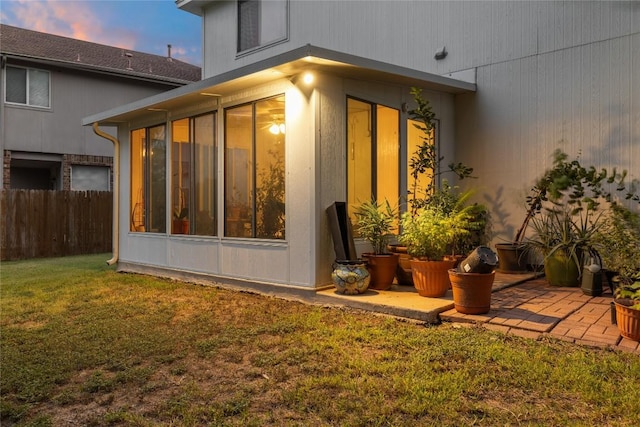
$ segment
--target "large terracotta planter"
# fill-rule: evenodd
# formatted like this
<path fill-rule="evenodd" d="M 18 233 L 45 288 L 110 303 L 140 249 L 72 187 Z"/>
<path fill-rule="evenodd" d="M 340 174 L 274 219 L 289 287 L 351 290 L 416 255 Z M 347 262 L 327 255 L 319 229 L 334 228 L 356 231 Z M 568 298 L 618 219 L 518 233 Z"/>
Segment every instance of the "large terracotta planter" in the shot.
<path fill-rule="evenodd" d="M 492 287 L 495 277 L 495 272 L 487 273 L 462 273 L 451 268 L 448 272 L 452 287 L 454 307 L 458 312 L 466 314 L 481 314 L 489 312 L 491 304 Z"/>
<path fill-rule="evenodd" d="M 545 258 L 544 267 L 545 276 L 550 285 L 561 287 L 576 287 L 580 286 L 578 267 L 574 261 L 562 251 L 557 251 L 551 255 Z"/>
<path fill-rule="evenodd" d="M 626 338 L 640 342 L 640 310 L 635 309 L 622 303 L 615 299 L 616 317 L 616 322 L 621 335 Z"/>
<path fill-rule="evenodd" d="M 429 297 L 441 297 L 445 295 L 450 286 L 448 270 L 452 268 L 454 264 L 453 260 L 430 261 L 414 259 L 410 260 L 413 281 L 414 285 L 420 296 Z"/>
<path fill-rule="evenodd" d="M 381 254 L 377 255 L 372 253 L 366 253 L 362 255 L 365 260 L 367 260 L 367 267 L 371 276 L 369 287 L 370 289 L 381 290 L 387 290 L 391 288 L 396 274 L 396 269 L 398 265 L 399 258 L 399 254 Z"/>

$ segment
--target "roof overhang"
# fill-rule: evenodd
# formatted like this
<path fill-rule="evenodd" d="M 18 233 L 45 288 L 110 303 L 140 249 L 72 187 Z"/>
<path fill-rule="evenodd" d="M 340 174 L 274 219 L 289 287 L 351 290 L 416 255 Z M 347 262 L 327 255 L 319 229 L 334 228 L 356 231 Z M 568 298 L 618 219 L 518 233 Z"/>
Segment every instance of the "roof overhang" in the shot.
<path fill-rule="evenodd" d="M 168 77 L 146 74 L 133 71 L 128 71 L 124 72 L 113 68 L 67 61 L 44 58 L 34 56 L 11 53 L 2 53 L 6 58 L 24 63 L 40 64 L 50 66 L 101 74 L 117 77 L 123 77 L 130 79 L 162 84 L 175 87 L 186 85 L 193 82 L 186 80 Z"/>
<path fill-rule="evenodd" d="M 105 125 L 127 122 L 145 115 L 150 111 L 171 111 L 195 103 L 201 103 L 205 96 L 215 95 L 225 97 L 247 88 L 264 84 L 283 78 L 289 78 L 305 71 L 310 71 L 335 75 L 351 79 L 420 87 L 425 89 L 455 94 L 462 93 L 475 92 L 476 84 L 468 82 L 356 56 L 313 46 L 307 45 L 270 58 L 224 73 L 103 112 L 84 118 L 83 125 L 89 125 L 95 122 Z"/>

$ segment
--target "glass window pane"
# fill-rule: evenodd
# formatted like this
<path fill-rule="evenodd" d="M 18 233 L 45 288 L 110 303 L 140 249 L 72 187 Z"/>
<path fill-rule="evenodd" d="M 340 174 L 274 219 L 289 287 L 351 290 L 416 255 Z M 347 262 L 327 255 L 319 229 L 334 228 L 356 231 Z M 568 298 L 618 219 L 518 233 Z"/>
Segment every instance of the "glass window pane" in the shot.
<path fill-rule="evenodd" d="M 131 188 L 130 199 L 131 212 L 130 231 L 145 232 L 145 199 L 143 165 L 145 141 L 146 139 L 145 129 L 139 129 L 131 132 Z"/>
<path fill-rule="evenodd" d="M 12 67 L 8 66 L 6 69 L 6 101 L 14 103 L 26 104 L 27 100 L 26 96 L 27 90 L 26 81 L 27 69 Z"/>
<path fill-rule="evenodd" d="M 259 1 L 255 0 L 240 0 L 238 3 L 238 50 L 239 52 L 258 46 L 260 43 L 259 9 L 260 5 Z"/>
<path fill-rule="evenodd" d="M 191 161 L 189 137 L 189 118 L 172 122 L 172 167 L 171 186 L 172 210 L 173 214 L 172 219 L 172 233 L 177 234 L 189 234 L 189 205 L 191 165 Z"/>
<path fill-rule="evenodd" d="M 399 202 L 399 178 L 400 174 L 399 169 L 399 110 L 383 106 L 377 106 L 376 125 L 377 132 L 376 133 L 376 197 L 378 201 L 388 200 L 393 207 Z"/>
<path fill-rule="evenodd" d="M 106 191 L 110 191 L 110 171 L 109 167 L 84 165 L 73 165 L 71 168 L 71 190 L 85 190 Z"/>
<path fill-rule="evenodd" d="M 195 221 L 195 234 L 214 236 L 217 228 L 215 203 L 216 199 L 216 176 L 215 172 L 216 162 L 215 156 L 217 151 L 215 136 L 215 114 L 207 114 L 207 115 L 196 117 L 194 123 L 195 165 L 195 194 L 193 195 L 196 215 L 194 219 Z"/>
<path fill-rule="evenodd" d="M 286 38 L 287 34 L 287 0 L 272 0 L 261 2 L 261 7 L 260 16 L 261 20 L 260 31 L 260 44 L 263 45 Z"/>
<path fill-rule="evenodd" d="M 44 107 L 49 107 L 49 72 L 47 71 L 29 69 L 29 105 Z"/>
<path fill-rule="evenodd" d="M 347 196 L 348 212 L 351 215 L 360 203 L 370 199 L 373 193 L 372 184 L 372 110 L 371 104 L 352 99 L 348 99 L 348 115 L 347 144 L 348 154 L 347 164 L 348 180 Z M 356 220 L 352 216 L 352 221 Z"/>
<path fill-rule="evenodd" d="M 285 96 L 261 101 L 256 104 L 256 193 L 255 197 L 256 203 L 256 237 L 262 238 L 279 239 L 285 239 L 285 130 Z"/>
<path fill-rule="evenodd" d="M 149 231 L 153 232 L 162 233 L 166 233 L 166 138 L 165 125 L 161 125 L 149 129 L 149 134 L 148 149 L 146 153 L 148 157 L 147 163 L 149 166 L 148 177 L 149 175 L 149 208 L 148 212 L 149 216 Z"/>
<path fill-rule="evenodd" d="M 250 204 L 253 188 L 252 184 L 253 176 L 251 165 L 253 157 L 253 105 L 247 105 L 226 110 L 225 120 L 225 235 L 233 237 L 252 237 L 252 223 L 253 211 Z"/>

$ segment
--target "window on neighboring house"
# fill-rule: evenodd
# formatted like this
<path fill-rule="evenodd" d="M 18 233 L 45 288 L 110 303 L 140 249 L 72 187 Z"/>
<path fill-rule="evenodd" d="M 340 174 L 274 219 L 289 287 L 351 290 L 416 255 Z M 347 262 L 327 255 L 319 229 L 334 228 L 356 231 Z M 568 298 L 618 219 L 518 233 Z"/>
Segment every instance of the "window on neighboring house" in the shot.
<path fill-rule="evenodd" d="M 242 52 L 259 47 L 275 43 L 284 40 L 288 37 L 288 0 L 270 0 L 266 1 L 256 0 L 238 0 L 237 20 L 238 24 L 238 52 Z"/>
<path fill-rule="evenodd" d="M 7 65 L 5 77 L 5 100 L 7 103 L 20 104 L 35 107 L 50 108 L 50 72 L 36 69 L 8 66 Z"/>
<path fill-rule="evenodd" d="M 213 112 L 199 116 L 172 121 L 171 192 L 173 217 L 172 218 L 172 234 L 188 234 L 212 236 L 216 235 L 216 156 L 217 146 L 215 136 L 216 116 Z"/>
<path fill-rule="evenodd" d="M 258 101 L 225 110 L 225 235 L 232 237 L 248 237 L 274 239 L 285 239 L 285 96 L 281 95 L 276 97 Z"/>
<path fill-rule="evenodd" d="M 71 165 L 71 190 L 78 190 L 110 191 L 110 168 L 104 166 L 82 165 Z"/>
<path fill-rule="evenodd" d="M 164 124 L 153 127 L 138 129 L 131 132 L 131 212 L 130 231 L 149 232 L 166 233 L 166 127 Z"/>
<path fill-rule="evenodd" d="M 347 184 L 348 211 L 352 216 L 354 211 L 361 203 L 374 198 L 379 201 L 387 199 L 392 206 L 397 205 L 399 200 L 400 176 L 400 135 L 399 131 L 400 121 L 400 115 L 398 110 L 384 106 L 352 98 L 347 99 L 348 117 L 347 140 L 348 141 Z"/>

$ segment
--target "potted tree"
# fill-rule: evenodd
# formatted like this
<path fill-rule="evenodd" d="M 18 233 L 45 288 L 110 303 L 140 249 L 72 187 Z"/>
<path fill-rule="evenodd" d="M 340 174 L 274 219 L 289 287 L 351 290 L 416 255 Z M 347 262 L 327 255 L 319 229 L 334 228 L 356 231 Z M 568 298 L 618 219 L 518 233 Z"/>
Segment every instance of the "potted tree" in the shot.
<path fill-rule="evenodd" d="M 369 287 L 370 289 L 384 290 L 388 289 L 392 286 L 398 264 L 399 255 L 395 253 L 388 253 L 386 250 L 390 239 L 393 235 L 394 223 L 397 218 L 397 211 L 391 207 L 387 199 L 379 204 L 373 197 L 372 200 L 362 203 L 354 213 L 357 221 L 356 228 L 360 236 L 371 244 L 373 248 L 373 253 L 363 253 L 362 256 L 367 260 L 367 264 L 371 277 Z"/>
<path fill-rule="evenodd" d="M 461 163 L 450 162 L 446 168 L 440 167 L 444 157 L 439 155 L 436 145 L 433 140 L 432 135 L 435 128 L 435 114 L 428 100 L 423 98 L 421 89 L 413 87 L 410 92 L 413 97 L 417 107 L 409 111 L 410 118 L 414 121 L 414 125 L 421 133 L 420 137 L 421 142 L 409 160 L 409 166 L 412 182 L 407 192 L 407 211 L 411 217 L 417 216 L 420 209 L 427 207 L 433 203 L 442 207 L 448 205 L 451 211 L 456 206 L 463 206 L 458 201 L 460 197 L 451 189 L 445 181 L 440 188 L 440 177 L 446 173 L 453 173 L 461 180 L 472 176 L 473 169 Z M 413 276 L 411 272 L 410 255 L 401 256 L 400 266 L 397 270 L 398 283 L 413 285 Z M 409 250 L 400 240 L 400 245 L 392 245 L 392 250 L 406 255 Z M 450 241 L 449 250 L 455 247 L 454 243 Z M 420 183 L 425 183 L 425 188 L 420 187 Z"/>
<path fill-rule="evenodd" d="M 628 186 L 625 182 L 627 174 L 626 170 L 620 173 L 614 168 L 610 171 L 606 169 L 597 170 L 594 166 L 585 167 L 580 162 L 579 157 L 569 161 L 569 155 L 559 148 L 554 151 L 552 167 L 546 170 L 536 181 L 526 199 L 526 213 L 513 242 L 496 244 L 496 248 L 500 261 L 499 270 L 504 272 L 515 273 L 526 271 L 527 267 L 525 249 L 523 244 L 530 221 L 542 211 L 547 204 L 558 205 L 566 204 L 573 209 L 585 206 L 594 211 L 602 200 L 610 201 L 615 193 L 624 194 L 625 198 L 640 202 L 640 196 L 635 194 L 636 186 L 634 181 Z"/>
<path fill-rule="evenodd" d="M 444 258 L 455 239 L 467 233 L 470 220 L 468 211 L 462 210 L 451 213 L 446 213 L 437 206 L 428 205 L 418 209 L 415 213 L 405 212 L 402 217 L 403 230 L 400 236 L 400 242 L 407 246 L 410 259 L 413 282 L 420 295 L 428 297 L 440 297 L 445 295 L 450 286 L 448 271 L 454 264 L 454 260 Z"/>

